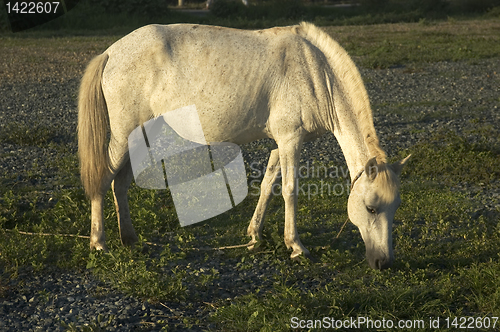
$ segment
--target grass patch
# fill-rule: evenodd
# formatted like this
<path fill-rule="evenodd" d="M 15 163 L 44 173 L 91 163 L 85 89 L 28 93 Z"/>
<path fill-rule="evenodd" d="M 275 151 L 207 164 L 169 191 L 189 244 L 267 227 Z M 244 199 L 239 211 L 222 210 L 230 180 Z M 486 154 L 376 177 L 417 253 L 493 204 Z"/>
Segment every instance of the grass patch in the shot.
<path fill-rule="evenodd" d="M 2 142 L 24 146 L 30 146 L 45 147 L 50 142 L 61 136 L 60 130 L 57 128 L 34 124 L 30 125 L 22 123 L 11 123 L 4 127 L 0 133 L 0 142 Z"/>
<path fill-rule="evenodd" d="M 402 319 L 408 319 L 416 323 L 423 320 L 427 328 L 420 328 L 421 331 L 433 330 L 429 328 L 429 317 L 440 317 L 443 325 L 443 318 L 464 315 L 482 316 L 500 314 L 498 292 L 490 287 L 499 280 L 500 265 L 497 261 L 499 253 L 495 244 L 500 235 L 500 224 L 498 219 L 481 217 L 474 219 L 469 211 L 475 207 L 467 198 L 432 183 L 421 180 L 403 185 L 402 190 L 403 205 L 397 213 L 394 233 L 397 262 L 395 268 L 390 271 L 371 271 L 363 264 L 339 264 L 339 257 L 346 254 L 334 244 L 323 252 L 321 258 L 322 264 L 313 264 L 302 266 L 282 264 L 281 272 L 276 275 L 275 286 L 272 291 L 264 294 L 256 293 L 249 294 L 228 305 L 222 302 L 211 318 L 220 325 L 222 330 L 241 331 L 288 331 L 292 326 L 292 317 L 305 320 L 331 317 L 340 320 L 367 316 L 373 320 L 392 319 L 395 323 Z M 359 241 L 359 236 L 352 238 L 347 236 L 350 241 Z M 314 288 L 307 284 L 315 280 Z M 322 328 L 310 328 L 312 332 Z"/>
<path fill-rule="evenodd" d="M 383 272 L 370 270 L 363 260 L 364 248 L 358 230 L 349 224 L 337 241 L 333 240 L 345 218 L 346 195 L 299 195 L 298 229 L 304 242 L 318 262 L 304 262 L 300 264 L 290 261 L 283 243 L 283 205 L 279 197 L 272 200 L 264 233 L 266 241 L 261 254 L 247 252 L 245 248 L 227 251 L 224 257 L 240 261 L 232 267 L 236 274 L 253 269 L 256 264 L 272 267 L 277 271 L 269 282 L 273 287 L 249 291 L 229 302 L 214 295 L 213 301 L 201 306 L 212 313 L 210 319 L 218 331 L 289 331 L 292 317 L 308 320 L 317 317 L 334 317 L 339 320 L 357 317 L 392 320 L 409 319 L 415 323 L 437 317 L 468 316 L 488 316 L 500 314 L 500 297 L 496 289 L 500 274 L 498 242 L 500 238 L 500 220 L 490 215 L 474 215 L 475 203 L 439 184 L 425 173 L 421 173 L 416 167 L 436 159 L 432 154 L 419 154 L 419 146 L 409 151 L 418 157 L 409 166 L 401 188 L 403 204 L 397 212 L 394 232 L 396 263 L 393 269 Z M 0 247 L 0 264 L 9 271 L 15 271 L 16 267 L 29 266 L 40 272 L 50 266 L 74 269 L 92 269 L 94 273 L 120 291 L 154 301 L 199 303 L 201 294 L 212 288 L 219 278 L 218 270 L 191 270 L 190 262 L 209 262 L 215 251 L 199 252 L 198 248 L 239 244 L 246 240 L 244 233 L 257 198 L 249 196 L 245 202 L 229 212 L 198 225 L 184 228 L 179 227 L 168 192 L 148 191 L 133 186 L 130 192 L 131 211 L 141 243 L 132 250 L 121 247 L 111 195 L 106 196 L 107 235 L 110 254 L 88 252 L 88 239 L 70 238 L 59 236 L 26 236 L 6 229 L 15 228 L 34 232 L 88 234 L 90 206 L 81 189 L 64 190 L 53 197 L 58 202 L 50 208 L 41 209 L 35 204 L 22 205 L 23 195 L 8 191 L 0 201 L 0 216 L 2 224 Z M 320 185 L 318 179 L 301 179 L 303 186 Z M 323 179 L 332 185 L 345 183 L 343 178 Z M 147 241 L 166 243 L 160 248 L 143 245 Z M 456 177 L 466 176 L 458 171 Z M 194 322 L 187 320 L 185 327 Z"/>
<path fill-rule="evenodd" d="M 428 24 L 411 23 L 369 26 L 349 27 L 328 27 L 324 29 L 345 48 L 362 66 L 370 68 L 383 68 L 411 63 L 418 64 L 441 61 L 455 61 L 495 57 L 500 55 L 499 34 L 500 24 L 498 20 L 481 21 L 439 22 Z"/>
<path fill-rule="evenodd" d="M 482 129 L 479 127 L 473 131 L 477 134 L 470 137 L 468 139 L 452 131 L 442 130 L 434 134 L 428 139 L 419 143 L 410 150 L 413 155 L 411 163 L 412 173 L 412 177 L 414 175 L 448 185 L 456 185 L 460 183 L 477 184 L 483 186 L 487 186 L 500 177 L 500 170 L 498 166 L 500 162 L 500 142 L 491 138 L 498 137 L 499 131 L 490 126 L 487 126 Z M 403 151 L 401 155 L 407 155 Z"/>
<path fill-rule="evenodd" d="M 100 276 L 104 280 L 111 283 L 119 290 L 153 301 L 177 299 L 177 301 L 186 299 L 187 288 L 191 284 L 196 284 L 196 280 L 191 279 L 186 271 L 179 267 L 171 269 L 168 268 L 172 261 L 180 259 L 171 253 L 169 246 L 165 246 L 160 255 L 160 259 L 153 258 L 137 249 L 132 251 L 127 248 L 114 248 L 109 253 L 91 252 L 86 267 L 92 269 L 96 275 Z"/>

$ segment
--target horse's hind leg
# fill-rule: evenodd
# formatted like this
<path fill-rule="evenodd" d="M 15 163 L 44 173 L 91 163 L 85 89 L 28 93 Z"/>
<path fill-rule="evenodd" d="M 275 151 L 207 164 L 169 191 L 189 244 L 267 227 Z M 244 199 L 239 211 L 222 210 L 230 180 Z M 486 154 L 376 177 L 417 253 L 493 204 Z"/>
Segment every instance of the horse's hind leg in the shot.
<path fill-rule="evenodd" d="M 106 193 L 109 188 L 114 175 L 109 169 L 104 175 L 102 181 L 101 179 L 100 188 L 101 188 L 98 194 L 91 198 L 91 222 L 90 245 L 90 249 L 102 250 L 106 251 L 108 250 L 105 241 L 104 219 L 103 214 L 104 198 Z"/>
<path fill-rule="evenodd" d="M 112 138 L 108 147 L 108 154 L 110 161 L 110 167 L 100 180 L 100 189 L 98 194 L 91 198 L 91 222 L 90 245 L 90 249 L 107 250 L 105 240 L 104 219 L 103 215 L 104 197 L 117 173 L 123 168 L 124 163 L 128 160 L 124 158 L 127 157 L 128 147 L 127 142 L 120 144 Z"/>
<path fill-rule="evenodd" d="M 107 251 L 107 247 L 105 243 L 105 236 L 104 227 L 103 214 L 104 194 L 100 193 L 91 199 L 91 224 L 90 245 L 90 249 L 102 250 Z"/>
<path fill-rule="evenodd" d="M 251 242 L 257 242 L 262 236 L 263 221 L 264 221 L 266 209 L 272 197 L 272 190 L 273 186 L 277 181 L 280 170 L 278 148 L 271 151 L 265 175 L 261 184 L 261 190 L 259 199 L 254 213 L 246 233 L 252 238 Z M 254 249 L 254 245 L 252 245 L 247 248 L 250 250 Z"/>
<path fill-rule="evenodd" d="M 133 245 L 138 239 L 131 221 L 127 196 L 129 186 L 133 178 L 133 174 L 130 161 L 128 159 L 121 170 L 116 175 L 113 181 L 112 186 L 114 197 L 115 206 L 117 214 L 121 241 L 123 245 Z"/>

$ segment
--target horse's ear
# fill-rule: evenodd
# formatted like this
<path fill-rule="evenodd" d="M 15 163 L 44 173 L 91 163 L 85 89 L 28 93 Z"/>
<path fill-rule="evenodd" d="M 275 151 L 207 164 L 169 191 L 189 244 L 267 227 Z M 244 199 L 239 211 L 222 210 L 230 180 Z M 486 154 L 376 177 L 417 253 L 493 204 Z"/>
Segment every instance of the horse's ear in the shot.
<path fill-rule="evenodd" d="M 398 176 L 400 176 L 402 170 L 404 166 L 410 158 L 411 154 L 409 155 L 403 159 L 390 165 L 391 167 L 397 175 Z"/>
<path fill-rule="evenodd" d="M 378 165 L 376 159 L 376 157 L 374 157 L 369 160 L 368 161 L 365 166 L 365 172 L 368 178 L 372 181 L 374 180 L 378 173 Z"/>

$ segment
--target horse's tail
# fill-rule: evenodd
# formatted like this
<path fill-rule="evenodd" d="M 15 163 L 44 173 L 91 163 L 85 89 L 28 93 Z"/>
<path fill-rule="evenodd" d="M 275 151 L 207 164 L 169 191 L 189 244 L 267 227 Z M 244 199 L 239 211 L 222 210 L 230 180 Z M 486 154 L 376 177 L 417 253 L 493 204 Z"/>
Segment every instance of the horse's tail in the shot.
<path fill-rule="evenodd" d="M 79 91 L 78 106 L 78 150 L 81 172 L 81 180 L 87 195 L 92 199 L 101 193 L 101 182 L 110 165 L 108 156 L 107 135 L 109 124 L 109 117 L 106 103 L 102 88 L 102 74 L 108 59 L 108 54 L 101 54 L 93 59 L 89 64 L 83 76 Z"/>

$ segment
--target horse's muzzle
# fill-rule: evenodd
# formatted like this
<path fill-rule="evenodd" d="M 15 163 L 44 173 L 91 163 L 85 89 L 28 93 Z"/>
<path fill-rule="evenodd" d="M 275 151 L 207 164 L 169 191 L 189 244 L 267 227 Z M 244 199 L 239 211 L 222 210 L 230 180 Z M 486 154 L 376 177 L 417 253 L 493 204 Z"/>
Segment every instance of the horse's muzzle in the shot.
<path fill-rule="evenodd" d="M 369 264 L 371 268 L 375 269 L 380 270 L 386 269 L 391 267 L 395 258 L 390 255 L 386 255 L 385 253 L 379 252 L 368 252 L 367 250 L 366 255 Z"/>

